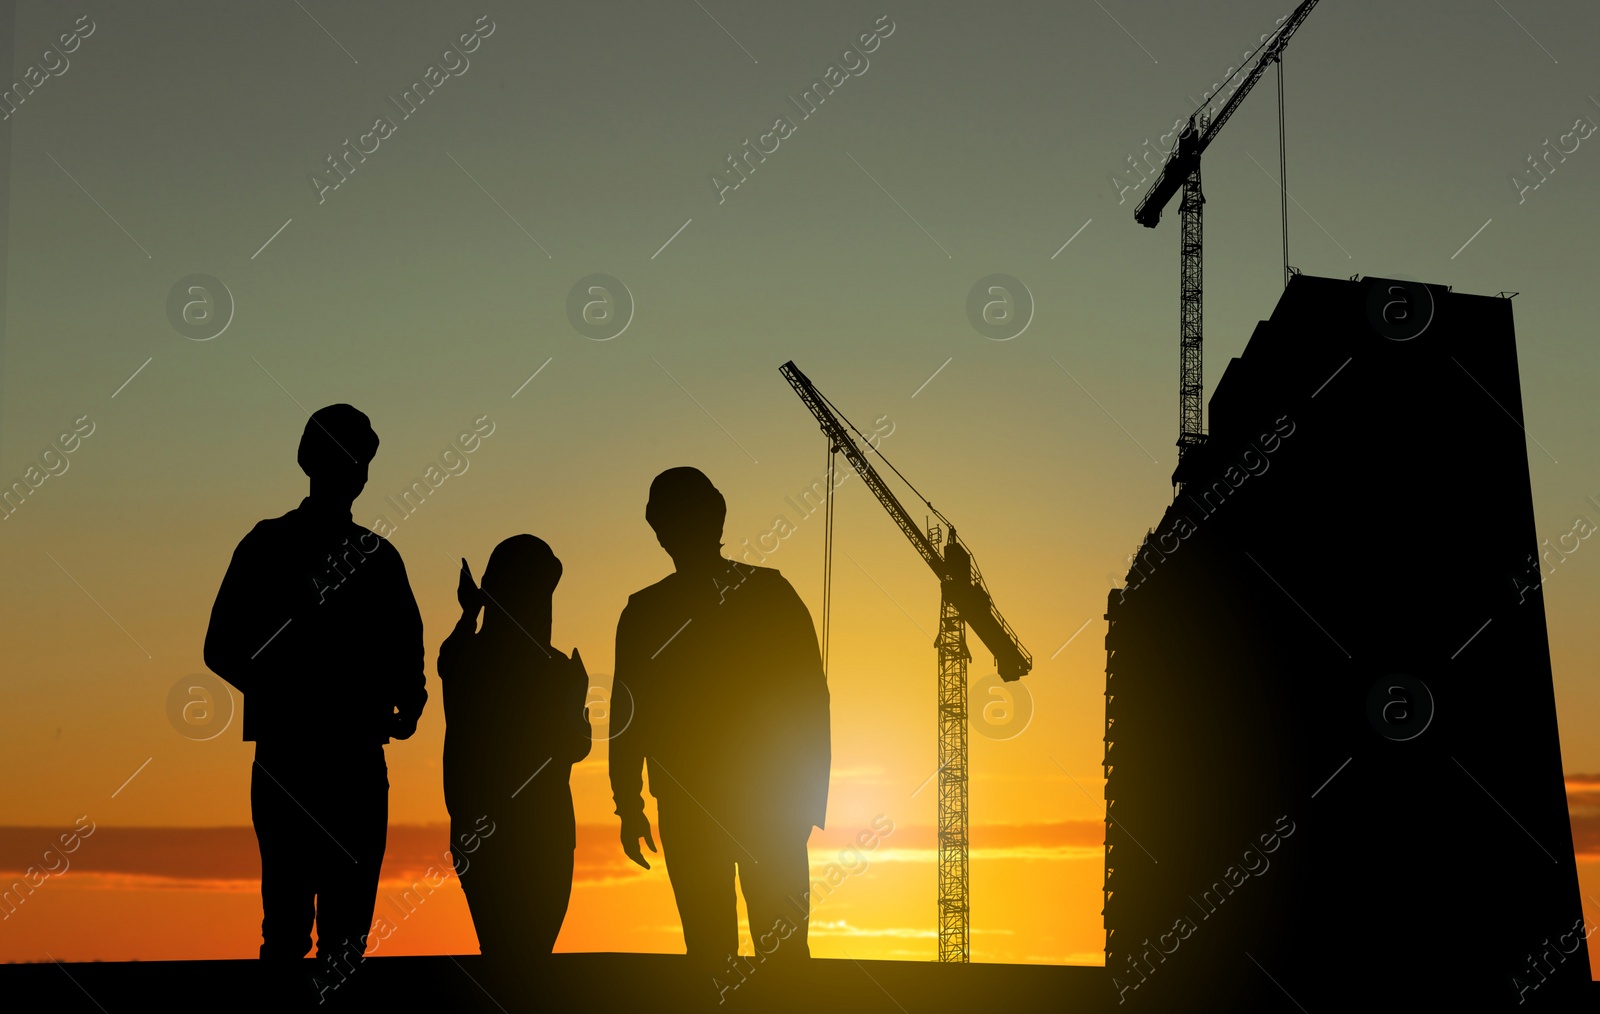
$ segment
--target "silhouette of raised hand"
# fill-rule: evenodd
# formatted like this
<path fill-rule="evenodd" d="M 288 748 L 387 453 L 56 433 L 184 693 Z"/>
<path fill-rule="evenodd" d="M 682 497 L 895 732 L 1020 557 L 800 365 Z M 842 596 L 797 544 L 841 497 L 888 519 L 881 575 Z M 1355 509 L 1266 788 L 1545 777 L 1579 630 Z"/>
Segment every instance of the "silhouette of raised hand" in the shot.
<path fill-rule="evenodd" d="M 484 607 L 485 599 L 484 594 L 475 582 L 466 559 L 462 558 L 458 584 L 457 598 L 464 616 L 476 617 L 477 613 Z"/>

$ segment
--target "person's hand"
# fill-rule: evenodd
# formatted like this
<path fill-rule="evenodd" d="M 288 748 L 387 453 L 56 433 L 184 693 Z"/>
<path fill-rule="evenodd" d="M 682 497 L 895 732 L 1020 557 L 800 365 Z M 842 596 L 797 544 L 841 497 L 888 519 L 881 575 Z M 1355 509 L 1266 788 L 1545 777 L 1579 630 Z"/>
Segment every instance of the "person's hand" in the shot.
<path fill-rule="evenodd" d="M 642 812 L 633 817 L 624 817 L 622 821 L 621 840 L 624 852 L 633 862 L 647 870 L 651 868 L 649 863 L 643 856 L 639 842 L 643 838 L 652 853 L 658 852 L 654 843 L 648 818 Z"/>
<path fill-rule="evenodd" d="M 467 561 L 463 557 L 458 582 L 457 598 L 464 615 L 474 617 L 483 608 L 484 600 L 484 594 L 474 581 Z"/>
<path fill-rule="evenodd" d="M 592 730 L 589 725 L 590 720 L 588 712 L 590 681 L 578 649 L 575 646 L 567 662 L 565 678 L 567 682 L 566 692 L 576 707 L 575 719 L 582 725 L 585 738 L 590 738 Z"/>
<path fill-rule="evenodd" d="M 573 647 L 567 669 L 567 677 L 575 688 L 582 687 L 581 695 L 586 699 L 590 681 L 584 663 L 577 647 Z"/>
<path fill-rule="evenodd" d="M 418 724 L 418 716 L 412 716 L 396 713 L 392 719 L 392 726 L 389 734 L 392 739 L 401 740 L 409 739 L 415 732 Z"/>

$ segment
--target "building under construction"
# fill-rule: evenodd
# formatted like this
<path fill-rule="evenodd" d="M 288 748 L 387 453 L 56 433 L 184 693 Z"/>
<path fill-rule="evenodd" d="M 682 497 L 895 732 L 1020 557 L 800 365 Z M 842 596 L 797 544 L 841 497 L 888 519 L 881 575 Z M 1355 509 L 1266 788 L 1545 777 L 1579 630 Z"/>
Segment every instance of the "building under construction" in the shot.
<path fill-rule="evenodd" d="M 1105 896 L 1106 965 L 1124 1009 L 1291 1010 L 1397 1009 L 1424 1001 L 1430 1009 L 1564 1008 L 1591 978 L 1559 749 L 1510 297 L 1455 294 L 1446 287 L 1372 278 L 1347 281 L 1296 275 L 1210 398 L 1210 434 L 1181 457 L 1174 501 L 1144 541 L 1108 607 L 1105 761 L 1107 816 Z"/>

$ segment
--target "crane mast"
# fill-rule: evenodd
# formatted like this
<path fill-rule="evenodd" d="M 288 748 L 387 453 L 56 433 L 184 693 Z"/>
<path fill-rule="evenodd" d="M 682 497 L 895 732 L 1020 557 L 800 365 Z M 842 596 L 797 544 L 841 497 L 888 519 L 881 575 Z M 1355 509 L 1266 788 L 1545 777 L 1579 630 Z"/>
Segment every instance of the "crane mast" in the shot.
<path fill-rule="evenodd" d="M 993 652 L 1002 680 L 1015 681 L 1032 669 L 1032 658 L 995 607 L 974 560 L 945 517 L 938 515 L 945 526 L 931 525 L 924 533 L 869 461 L 848 424 L 791 360 L 779 369 L 818 422 L 832 449 L 843 454 L 940 581 L 941 589 L 940 621 L 935 644 L 938 661 L 937 707 L 938 743 L 938 858 L 937 863 L 938 957 L 941 962 L 970 961 L 970 913 L 968 901 L 968 776 L 968 667 L 971 657 L 965 640 L 968 625 Z"/>
<path fill-rule="evenodd" d="M 1180 208 L 1180 423 L 1178 444 L 1180 458 L 1205 441 L 1203 416 L 1203 208 L 1205 201 L 1201 184 L 1201 155 L 1261 78 L 1268 66 L 1281 60 L 1283 50 L 1319 0 L 1304 0 L 1257 52 L 1257 58 L 1223 106 L 1213 117 L 1205 106 L 1193 113 L 1157 180 L 1135 209 L 1135 221 L 1152 229 L 1159 223 L 1162 210 L 1180 188 L 1183 192 Z"/>
<path fill-rule="evenodd" d="M 970 958 L 968 799 L 968 664 L 970 660 L 962 615 L 948 590 L 958 577 L 942 581 L 939 624 L 935 643 L 937 658 L 937 886 L 938 960 L 942 962 L 967 962 Z M 956 564 L 964 553 L 951 531 L 945 554 Z M 937 524 L 929 530 L 930 541 L 937 546 L 940 534 Z"/>

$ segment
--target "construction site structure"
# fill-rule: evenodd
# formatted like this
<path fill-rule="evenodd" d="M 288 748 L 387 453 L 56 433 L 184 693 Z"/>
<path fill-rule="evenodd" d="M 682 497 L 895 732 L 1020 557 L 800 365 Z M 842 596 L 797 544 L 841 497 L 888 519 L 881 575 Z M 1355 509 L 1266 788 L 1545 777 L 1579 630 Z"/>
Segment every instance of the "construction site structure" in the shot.
<path fill-rule="evenodd" d="M 1125 1008 L 1243 1011 L 1295 1009 L 1284 993 L 1313 1010 L 1572 1010 L 1589 991 L 1590 965 L 1558 731 L 1541 570 L 1511 300 L 1393 279 L 1342 280 L 1298 274 L 1222 376 L 1210 401 L 1211 436 L 1178 464 L 1182 490 L 1136 550 L 1124 587 L 1111 591 L 1106 617 L 1104 925 L 1107 975 Z"/>
<path fill-rule="evenodd" d="M 842 453 L 940 581 L 941 601 L 936 647 L 938 671 L 937 682 L 937 894 L 938 960 L 946 963 L 970 961 L 970 916 L 968 870 L 968 666 L 971 656 L 966 644 L 966 629 L 969 625 L 994 655 L 997 671 L 1004 681 L 1016 681 L 1032 669 L 1032 658 L 994 604 L 973 557 L 957 537 L 955 527 L 907 482 L 908 486 L 942 523 L 920 528 L 866 456 L 868 449 L 882 457 L 881 452 L 836 410 L 791 360 L 779 369 L 818 422 L 829 445 L 831 481 L 832 455 Z"/>

